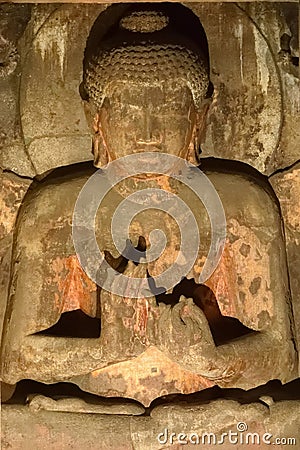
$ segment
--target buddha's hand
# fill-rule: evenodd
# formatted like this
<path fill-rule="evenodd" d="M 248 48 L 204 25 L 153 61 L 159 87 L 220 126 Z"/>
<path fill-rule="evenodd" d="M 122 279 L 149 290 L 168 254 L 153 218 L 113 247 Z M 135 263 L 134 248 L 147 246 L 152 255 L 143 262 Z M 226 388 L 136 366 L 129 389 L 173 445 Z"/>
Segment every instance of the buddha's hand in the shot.
<path fill-rule="evenodd" d="M 159 323 L 159 348 L 173 360 L 185 368 L 202 376 L 215 381 L 226 378 L 228 376 L 227 372 L 226 361 L 218 351 L 215 345 L 208 322 L 202 310 L 195 305 L 192 299 L 188 299 L 182 296 L 178 304 L 173 307 L 161 304 L 160 307 L 162 310 Z"/>

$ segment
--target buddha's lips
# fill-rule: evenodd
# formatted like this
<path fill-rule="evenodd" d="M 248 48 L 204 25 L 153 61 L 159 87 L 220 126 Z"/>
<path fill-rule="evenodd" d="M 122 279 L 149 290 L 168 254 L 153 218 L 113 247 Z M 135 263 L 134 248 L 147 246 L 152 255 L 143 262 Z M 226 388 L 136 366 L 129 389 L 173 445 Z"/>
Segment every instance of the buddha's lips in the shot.
<path fill-rule="evenodd" d="M 137 148 L 133 149 L 132 153 L 137 154 L 135 153 L 153 152 L 157 152 L 155 153 L 162 152 L 162 148 L 160 144 L 154 145 L 156 144 L 146 144 L 144 145 L 138 146 Z"/>
<path fill-rule="evenodd" d="M 150 147 L 154 146 L 155 147 L 160 147 L 161 145 L 161 140 L 157 140 L 149 141 L 145 140 L 145 141 L 141 139 L 142 140 L 137 140 L 136 143 L 139 146 L 143 146 Z"/>

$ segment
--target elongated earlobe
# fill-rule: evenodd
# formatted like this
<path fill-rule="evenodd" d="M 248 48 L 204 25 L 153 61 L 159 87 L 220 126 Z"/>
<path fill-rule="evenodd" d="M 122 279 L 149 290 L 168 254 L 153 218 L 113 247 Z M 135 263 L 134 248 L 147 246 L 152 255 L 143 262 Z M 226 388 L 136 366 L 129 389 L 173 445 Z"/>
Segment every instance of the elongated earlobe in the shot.
<path fill-rule="evenodd" d="M 89 101 L 83 99 L 83 104 L 84 110 L 88 125 L 91 131 L 92 135 L 92 153 L 94 156 L 94 166 L 98 168 L 104 167 L 111 160 L 109 156 L 102 131 L 101 124 L 101 119 L 102 111 L 99 111 L 96 105 Z"/>
<path fill-rule="evenodd" d="M 196 126 L 195 125 L 193 132 L 191 141 L 188 148 L 187 158 L 187 161 L 194 165 L 198 166 L 200 161 L 199 158 L 199 148 L 198 131 Z"/>
<path fill-rule="evenodd" d="M 187 158 L 188 161 L 195 165 L 199 165 L 200 161 L 201 145 L 205 138 L 205 133 L 206 129 L 208 112 L 211 104 L 211 100 L 209 99 L 204 102 L 201 111 L 197 112 L 195 124 L 193 131 L 192 138 L 189 147 Z"/>
<path fill-rule="evenodd" d="M 99 132 L 95 132 L 92 139 L 92 153 L 94 156 L 94 166 L 98 168 L 105 167 L 103 166 L 107 165 L 110 160 L 106 145 L 105 144 L 102 134 Z"/>
<path fill-rule="evenodd" d="M 93 125 L 93 129 L 92 148 L 92 152 L 94 156 L 94 167 L 100 168 L 105 166 L 111 161 L 102 130 L 101 123 L 101 116 L 98 112 L 94 118 Z"/>

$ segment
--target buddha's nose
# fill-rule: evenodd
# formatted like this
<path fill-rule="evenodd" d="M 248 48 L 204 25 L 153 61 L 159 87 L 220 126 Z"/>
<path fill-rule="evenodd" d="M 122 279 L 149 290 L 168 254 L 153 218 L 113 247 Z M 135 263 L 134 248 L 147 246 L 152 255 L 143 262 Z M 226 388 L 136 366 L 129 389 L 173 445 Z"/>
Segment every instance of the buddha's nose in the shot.
<path fill-rule="evenodd" d="M 137 137 L 137 143 L 140 144 L 148 144 L 148 145 L 152 144 L 156 144 L 160 141 L 159 140 L 155 135 L 154 130 L 154 123 L 150 108 L 145 108 L 141 123 L 141 129 L 139 134 Z"/>

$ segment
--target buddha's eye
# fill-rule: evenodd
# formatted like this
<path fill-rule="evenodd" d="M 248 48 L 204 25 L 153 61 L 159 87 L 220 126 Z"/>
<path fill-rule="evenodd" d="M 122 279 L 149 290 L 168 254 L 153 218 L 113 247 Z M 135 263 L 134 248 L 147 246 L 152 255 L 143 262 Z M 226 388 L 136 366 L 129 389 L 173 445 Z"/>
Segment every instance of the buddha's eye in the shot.
<path fill-rule="evenodd" d="M 183 116 L 187 114 L 188 114 L 188 109 L 187 105 L 183 102 L 179 102 L 175 103 L 167 102 L 169 103 L 161 106 L 155 110 L 161 114 L 168 115 L 174 115 L 174 114 Z"/>

